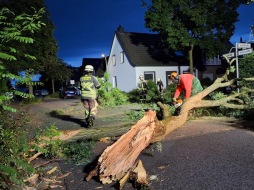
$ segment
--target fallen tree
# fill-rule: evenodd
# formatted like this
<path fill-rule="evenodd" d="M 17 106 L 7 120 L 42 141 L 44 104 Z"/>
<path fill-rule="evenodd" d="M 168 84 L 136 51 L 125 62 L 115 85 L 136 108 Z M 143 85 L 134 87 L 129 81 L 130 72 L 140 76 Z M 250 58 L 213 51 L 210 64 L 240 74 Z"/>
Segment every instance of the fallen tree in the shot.
<path fill-rule="evenodd" d="M 135 162 L 141 151 L 145 149 L 149 144 L 163 140 L 165 136 L 177 128 L 181 127 L 187 120 L 189 111 L 194 108 L 209 107 L 216 107 L 221 106 L 236 109 L 245 109 L 250 108 L 251 103 L 246 101 L 246 99 L 254 90 L 243 86 L 240 91 L 232 93 L 228 96 L 215 100 L 203 99 L 210 93 L 220 88 L 230 86 L 236 89 L 239 88 L 238 81 L 253 81 L 254 78 L 238 79 L 234 79 L 228 80 L 229 70 L 222 76 L 216 79 L 213 84 L 194 96 L 190 97 L 189 99 L 185 100 L 181 108 L 180 114 L 177 116 L 170 116 L 168 106 L 158 102 L 158 104 L 163 114 L 163 119 L 159 122 L 154 111 L 148 111 L 143 118 L 126 133 L 115 143 L 107 148 L 99 158 L 98 163 L 94 170 L 90 172 L 86 179 L 88 181 L 94 176 L 98 176 L 100 181 L 104 184 L 115 182 L 120 182 L 120 190 L 125 185 L 121 182 L 124 181 L 135 171 Z M 137 178 L 136 180 L 144 185 L 148 185 L 146 180 L 140 180 Z M 233 62 L 228 60 L 228 61 L 229 65 Z M 141 174 L 144 174 L 143 170 Z"/>

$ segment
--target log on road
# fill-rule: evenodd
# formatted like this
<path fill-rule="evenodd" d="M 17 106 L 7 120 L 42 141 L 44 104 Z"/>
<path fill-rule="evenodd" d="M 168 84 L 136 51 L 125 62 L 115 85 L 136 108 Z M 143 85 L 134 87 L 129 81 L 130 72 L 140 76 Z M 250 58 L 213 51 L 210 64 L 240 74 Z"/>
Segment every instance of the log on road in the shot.
<path fill-rule="evenodd" d="M 142 150 L 143 150 L 150 144 L 157 134 L 165 134 L 165 128 L 163 123 L 157 119 L 155 111 L 150 110 L 145 113 L 144 117 L 140 120 L 133 126 L 132 126 L 130 130 L 119 138 L 115 143 L 108 147 L 106 149 L 103 153 L 98 160 L 98 163 L 96 167 L 86 178 L 87 182 L 95 175 L 99 176 L 100 181 L 104 184 L 111 183 L 119 180 L 123 178 L 128 171 L 133 167 L 137 158 Z"/>

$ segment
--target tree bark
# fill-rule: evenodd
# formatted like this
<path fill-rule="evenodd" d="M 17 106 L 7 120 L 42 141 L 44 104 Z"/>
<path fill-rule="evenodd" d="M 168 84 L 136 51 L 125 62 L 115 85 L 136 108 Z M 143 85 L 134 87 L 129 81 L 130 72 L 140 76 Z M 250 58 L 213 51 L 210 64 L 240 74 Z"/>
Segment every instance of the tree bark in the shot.
<path fill-rule="evenodd" d="M 193 50 L 194 46 L 191 42 L 190 45 L 190 50 L 188 51 L 189 57 L 189 63 L 190 69 L 190 73 L 193 74 Z"/>
<path fill-rule="evenodd" d="M 55 88 L 54 84 L 55 80 L 53 79 L 51 80 L 52 84 L 52 93 L 55 93 Z"/>

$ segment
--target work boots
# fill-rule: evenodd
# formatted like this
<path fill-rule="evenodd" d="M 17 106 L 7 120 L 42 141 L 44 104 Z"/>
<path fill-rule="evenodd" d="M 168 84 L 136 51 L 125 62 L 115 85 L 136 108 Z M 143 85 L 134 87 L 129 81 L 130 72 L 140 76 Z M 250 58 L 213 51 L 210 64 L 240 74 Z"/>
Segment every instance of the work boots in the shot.
<path fill-rule="evenodd" d="M 86 119 L 86 124 L 88 128 L 91 128 L 93 125 L 94 118 L 95 117 L 91 116 L 87 118 Z"/>

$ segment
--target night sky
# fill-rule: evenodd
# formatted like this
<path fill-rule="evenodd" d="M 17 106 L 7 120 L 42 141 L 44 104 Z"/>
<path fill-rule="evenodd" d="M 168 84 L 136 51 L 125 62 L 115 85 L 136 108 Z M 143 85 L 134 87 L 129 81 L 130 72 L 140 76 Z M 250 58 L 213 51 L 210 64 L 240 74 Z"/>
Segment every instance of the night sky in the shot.
<path fill-rule="evenodd" d="M 100 58 L 102 54 L 109 55 L 111 46 L 113 41 L 114 34 L 120 24 L 126 32 L 132 32 L 149 33 L 149 29 L 145 28 L 144 16 L 146 9 L 141 6 L 141 0 L 89 0 L 91 1 L 83 0 L 63 0 L 59 1 L 55 0 L 46 0 L 46 4 L 50 13 L 51 19 L 55 27 L 54 35 L 58 43 L 59 49 L 58 56 L 70 65 L 77 67 L 81 66 L 82 62 L 82 58 Z M 250 26 L 254 24 L 254 5 L 249 6 L 241 6 L 239 9 L 240 16 L 239 17 L 239 22 L 236 23 L 236 28 L 235 35 L 230 39 L 233 44 L 238 41 L 242 37 L 244 41 L 248 41 L 250 37 Z"/>

